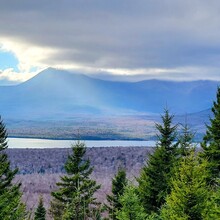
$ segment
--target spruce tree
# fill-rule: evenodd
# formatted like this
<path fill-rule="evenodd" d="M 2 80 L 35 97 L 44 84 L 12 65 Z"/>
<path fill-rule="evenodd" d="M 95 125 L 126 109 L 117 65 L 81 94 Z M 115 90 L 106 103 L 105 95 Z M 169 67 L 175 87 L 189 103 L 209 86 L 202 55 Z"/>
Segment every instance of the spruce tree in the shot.
<path fill-rule="evenodd" d="M 189 127 L 189 126 L 186 122 L 183 126 L 182 124 L 182 129 L 180 130 L 180 134 L 178 138 L 179 146 L 179 151 L 180 157 L 187 156 L 193 146 L 193 142 L 194 134 Z"/>
<path fill-rule="evenodd" d="M 220 219 L 220 215 L 219 206 L 215 201 L 213 196 L 214 192 L 207 184 L 206 180 L 209 175 L 207 168 L 207 164 L 208 164 L 206 160 L 199 161 L 193 148 L 187 157 L 183 157 L 179 167 L 177 167 L 176 171 L 172 180 L 171 194 L 166 197 L 166 204 L 162 208 L 161 212 L 161 216 L 163 220 L 187 220 L 194 219 L 192 220 L 211 219 Z"/>
<path fill-rule="evenodd" d="M 120 197 L 120 202 L 122 205 L 121 209 L 117 211 L 117 215 L 116 219 L 121 220 L 146 220 L 147 215 L 146 214 L 138 196 L 136 187 L 130 184 L 126 186 L 124 192 Z"/>
<path fill-rule="evenodd" d="M 43 198 L 44 197 L 40 196 L 38 206 L 35 212 L 34 220 L 46 220 L 46 210 L 43 203 Z"/>
<path fill-rule="evenodd" d="M 0 119 L 0 219 L 15 219 L 15 220 L 19 219 L 23 219 L 26 214 L 25 211 L 25 207 L 23 203 L 22 205 L 21 198 L 22 194 L 20 192 L 20 188 L 21 184 L 13 184 L 12 182 L 14 178 L 18 171 L 18 169 L 11 170 L 10 166 L 10 162 L 6 153 L 6 149 L 8 148 L 7 137 L 7 132 L 4 124 L 1 118 Z"/>
<path fill-rule="evenodd" d="M 124 190 L 127 184 L 126 172 L 125 169 L 124 169 L 120 167 L 118 170 L 117 174 L 115 176 L 112 180 L 112 193 L 111 195 L 107 195 L 107 200 L 109 204 L 110 205 L 106 205 L 107 211 L 108 209 L 109 216 L 111 219 L 116 220 L 116 214 L 120 209 L 121 211 L 122 206 L 121 202 L 119 200 L 120 196 L 124 193 Z"/>
<path fill-rule="evenodd" d="M 203 149 L 203 153 L 202 151 L 201 156 L 208 159 L 209 163 L 209 168 L 211 173 L 211 177 L 210 181 L 214 184 L 216 183 L 215 179 L 220 177 L 220 87 L 218 87 L 217 92 L 217 97 L 216 101 L 214 101 L 212 109 L 211 109 L 213 114 L 213 118 L 210 118 L 210 125 L 207 125 L 207 129 L 206 134 L 203 139 L 201 146 Z"/>
<path fill-rule="evenodd" d="M 0 119 L 0 193 L 6 189 L 4 188 L 11 187 L 12 185 L 12 181 L 17 173 L 18 171 L 18 169 L 12 170 L 10 168 L 10 162 L 6 153 L 6 149 L 8 148 L 7 137 L 7 132 L 4 124 L 1 118 Z M 20 186 L 20 184 L 16 186 L 19 188 Z"/>
<path fill-rule="evenodd" d="M 67 162 L 65 164 L 65 169 L 68 174 L 61 177 L 61 182 L 56 183 L 59 188 L 56 192 L 51 192 L 54 199 L 51 204 L 51 212 L 55 220 L 61 218 L 70 220 L 74 219 L 75 220 L 87 219 L 92 215 L 97 207 L 98 203 L 96 202 L 96 198 L 94 198 L 94 193 L 101 187 L 96 182 L 89 177 L 93 171 L 93 167 L 90 166 L 90 161 L 87 159 L 86 161 L 84 158 L 86 151 L 86 147 L 84 143 L 79 141 L 74 145 L 72 147 L 72 154 L 68 156 Z"/>
<path fill-rule="evenodd" d="M 1 193 L 0 198 L 0 219 L 7 220 L 23 220 L 26 218 L 27 214 L 26 210 L 24 209 L 26 208 L 24 204 L 21 201 L 21 196 L 22 196 L 20 192 L 18 192 L 17 186 L 12 186 L 12 187 L 5 189 L 4 192 Z"/>
<path fill-rule="evenodd" d="M 155 149 L 153 153 L 149 155 L 148 161 L 141 171 L 140 176 L 137 180 L 139 184 L 138 191 L 143 205 L 147 214 L 159 211 L 160 207 L 164 204 L 166 195 L 170 192 L 170 178 L 172 175 L 172 171 L 174 166 L 177 161 L 178 151 L 178 143 L 174 143 L 177 135 L 176 131 L 177 129 L 177 125 L 172 125 L 172 121 L 174 116 L 169 114 L 169 110 L 165 109 L 165 113 L 162 117 L 162 124 L 156 124 L 156 128 L 159 132 L 158 137 L 158 141 Z"/>

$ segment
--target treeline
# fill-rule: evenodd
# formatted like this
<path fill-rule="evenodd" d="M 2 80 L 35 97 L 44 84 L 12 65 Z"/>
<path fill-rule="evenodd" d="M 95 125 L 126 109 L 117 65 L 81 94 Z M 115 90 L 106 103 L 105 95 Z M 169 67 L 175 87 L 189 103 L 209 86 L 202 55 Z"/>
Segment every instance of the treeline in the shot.
<path fill-rule="evenodd" d="M 37 208 L 33 214 L 26 211 L 25 205 L 21 200 L 20 183 L 13 184 L 12 181 L 18 170 L 11 170 L 9 161 L 5 152 L 7 148 L 7 135 L 5 127 L 1 120 L 0 125 L 0 219 L 13 220 L 24 220 L 29 219 L 42 220 L 46 219 L 46 211 L 54 220 L 88 220 L 92 219 L 99 220 L 175 220 L 211 220 L 220 219 L 220 88 L 218 88 L 217 95 L 217 99 L 213 104 L 212 111 L 214 116 L 207 127 L 207 131 L 201 144 L 203 150 L 199 152 L 196 151 L 196 147 L 193 143 L 193 133 L 187 124 L 182 125 L 173 124 L 173 117 L 166 108 L 160 124 L 156 124 L 156 128 L 158 132 L 158 140 L 154 152 L 149 155 L 145 165 L 134 183 L 127 180 L 125 168 L 119 167 L 118 172 L 112 180 L 112 187 L 111 194 L 107 195 L 106 200 L 106 204 L 99 203 L 96 198 L 96 193 L 101 186 L 96 183 L 96 181 L 90 178 L 93 168 L 90 163 L 89 159 L 85 160 L 86 147 L 84 143 L 79 141 L 72 146 L 72 150 L 65 164 L 66 175 L 62 176 L 60 180 L 57 184 L 58 190 L 51 193 L 52 197 L 51 206 L 49 210 L 44 209 L 43 198 L 39 196 L 39 203 Z M 181 132 L 177 132 L 181 126 Z"/>

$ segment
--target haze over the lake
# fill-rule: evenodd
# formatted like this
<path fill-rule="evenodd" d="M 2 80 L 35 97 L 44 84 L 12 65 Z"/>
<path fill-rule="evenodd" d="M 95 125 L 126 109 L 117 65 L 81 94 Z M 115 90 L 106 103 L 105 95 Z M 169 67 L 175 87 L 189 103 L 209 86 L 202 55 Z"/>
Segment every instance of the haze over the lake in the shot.
<path fill-rule="evenodd" d="M 194 0 L 178 1 L 140 0 L 136 1 L 126 0 L 114 0 L 110 1 L 96 0 L 55 1 L 5 0 L 0 0 L 1 5 L 0 12 L 0 85 L 14 84 L 25 81 L 47 67 L 60 68 L 75 72 L 92 75 L 101 79 L 138 81 L 144 79 L 189 80 L 207 79 L 220 81 L 220 64 L 219 60 L 220 52 L 220 1 L 200 1 Z"/>

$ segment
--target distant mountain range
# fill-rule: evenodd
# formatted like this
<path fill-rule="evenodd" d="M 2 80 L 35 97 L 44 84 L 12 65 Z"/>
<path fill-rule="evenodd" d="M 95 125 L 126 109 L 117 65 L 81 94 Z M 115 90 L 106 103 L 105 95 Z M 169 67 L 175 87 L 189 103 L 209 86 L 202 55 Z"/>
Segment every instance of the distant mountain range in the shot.
<path fill-rule="evenodd" d="M 160 115 L 167 106 L 171 113 L 176 114 L 176 122 L 184 122 L 186 113 L 189 121 L 193 128 L 197 129 L 201 135 L 205 130 L 204 122 L 207 122 L 210 114 L 210 108 L 214 99 L 219 82 L 215 81 L 203 81 L 181 82 L 170 81 L 148 80 L 137 82 L 120 82 L 108 81 L 97 79 L 81 74 L 70 73 L 66 71 L 49 68 L 43 71 L 31 79 L 18 85 L 12 86 L 0 86 L 0 113 L 6 122 L 9 129 L 9 135 L 16 136 L 66 138 L 72 138 L 73 129 L 76 134 L 77 128 L 81 128 L 89 139 L 95 138 L 120 139 L 136 138 L 143 139 L 147 136 L 152 136 L 154 124 L 153 122 L 160 120 Z"/>
<path fill-rule="evenodd" d="M 148 80 L 137 82 L 120 82 L 106 81 L 89 77 L 81 74 L 75 74 L 50 68 L 43 71 L 31 79 L 18 85 L 12 86 L 4 86 L 0 87 L 0 98 L 1 102 L 0 109 L 0 113 L 4 118 L 15 119 L 62 119 L 79 115 L 89 114 L 96 115 L 116 115 L 150 113 L 161 113 L 166 105 L 174 114 L 181 114 L 197 112 L 210 108 L 215 97 L 217 86 L 219 82 L 213 81 L 204 81 L 182 82 L 152 80 Z"/>

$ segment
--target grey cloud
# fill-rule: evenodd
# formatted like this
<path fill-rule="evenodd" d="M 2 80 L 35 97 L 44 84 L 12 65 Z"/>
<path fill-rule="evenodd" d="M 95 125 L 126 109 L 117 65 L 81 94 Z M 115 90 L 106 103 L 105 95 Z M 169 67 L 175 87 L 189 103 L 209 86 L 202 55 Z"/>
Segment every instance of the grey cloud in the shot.
<path fill-rule="evenodd" d="M 70 64 L 72 63 L 97 68 L 171 68 L 189 66 L 207 66 L 220 68 L 219 57 L 220 53 L 219 49 L 220 41 L 220 1 L 196 1 L 192 0 L 180 1 L 172 0 L 168 1 L 136 0 L 114 0 L 110 1 L 96 0 L 68 0 L 60 1 L 56 0 L 52 1 L 46 0 L 43 1 L 17 0 L 0 1 L 0 36 L 21 40 L 35 46 L 46 47 L 52 48 L 56 50 L 45 62 L 45 64 L 66 63 Z"/>

